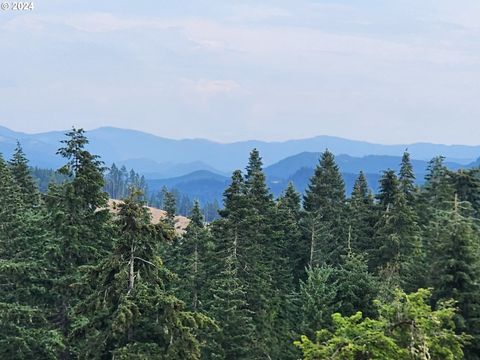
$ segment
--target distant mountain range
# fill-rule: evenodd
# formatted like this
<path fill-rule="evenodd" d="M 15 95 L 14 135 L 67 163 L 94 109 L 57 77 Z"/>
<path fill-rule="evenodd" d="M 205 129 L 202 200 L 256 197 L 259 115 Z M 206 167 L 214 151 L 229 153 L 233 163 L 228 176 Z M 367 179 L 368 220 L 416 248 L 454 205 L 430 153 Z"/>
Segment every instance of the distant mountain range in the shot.
<path fill-rule="evenodd" d="M 382 145 L 327 136 L 319 136 L 307 139 L 291 140 L 282 142 L 246 141 L 225 144 L 203 139 L 173 140 L 138 131 L 104 127 L 86 132 L 90 141 L 89 150 L 101 156 L 107 165 L 115 164 L 133 169 L 146 176 L 151 190 L 156 190 L 164 186 L 177 188 L 181 192 L 201 200 L 219 199 L 229 181 L 229 174 L 235 169 L 244 169 L 251 149 L 257 148 L 263 157 L 268 183 L 275 195 L 279 194 L 291 180 L 299 191 L 303 191 L 318 162 L 320 153 L 327 148 L 335 154 L 346 183 L 347 191 L 351 191 L 354 181 L 360 170 L 365 171 L 371 187 L 375 191 L 381 171 L 389 168 L 397 170 L 404 150 L 408 148 L 413 160 L 413 165 L 419 181 L 423 178 L 428 160 L 437 155 L 442 155 L 446 157 L 448 167 L 454 170 L 463 167 L 479 166 L 480 146 L 448 145 L 422 143 L 394 145 Z M 17 140 L 20 141 L 32 165 L 45 168 L 58 168 L 64 161 L 55 154 L 66 131 L 58 131 L 36 134 L 29 134 L 13 131 L 0 125 L 0 152 L 7 158 L 11 156 Z"/>
<path fill-rule="evenodd" d="M 267 179 L 267 184 L 275 196 L 280 195 L 289 182 L 293 183 L 297 190 L 303 193 L 319 161 L 320 153 L 303 152 L 299 154 L 289 157 L 269 166 L 264 169 Z M 229 177 L 203 170 L 174 178 L 150 180 L 147 181 L 150 191 L 158 191 L 164 186 L 178 189 L 181 193 L 186 194 L 201 201 L 221 200 L 224 189 L 230 181 Z M 337 155 L 336 159 L 344 179 L 347 193 L 351 193 L 355 181 L 360 171 L 364 171 L 371 190 L 376 192 L 381 175 L 384 170 L 390 169 L 398 171 L 400 166 L 401 157 L 376 155 L 371 155 L 359 158 L 346 155 Z M 418 160 L 411 160 L 417 177 L 417 183 L 423 183 L 425 173 L 428 165 L 428 161 Z M 457 170 L 461 168 L 467 168 L 480 165 L 476 162 L 466 165 L 450 162 L 444 163 L 452 170 Z"/>
<path fill-rule="evenodd" d="M 282 142 L 246 141 L 225 144 L 203 139 L 195 139 L 173 140 L 138 131 L 107 127 L 103 127 L 87 132 L 91 151 L 102 156 L 107 165 L 113 162 L 126 163 L 130 166 L 138 168 L 156 163 L 154 173 L 160 173 L 174 164 L 183 166 L 185 173 L 200 170 L 199 163 L 206 167 L 201 169 L 222 173 L 228 173 L 235 169 L 244 167 L 251 149 L 256 148 L 260 151 L 266 165 L 271 165 L 285 158 L 304 152 L 321 152 L 327 148 L 335 154 L 345 154 L 355 157 L 363 157 L 369 155 L 377 155 L 400 156 L 407 147 L 414 160 L 429 160 L 436 155 L 443 155 L 449 161 L 464 165 L 475 161 L 480 155 L 480 146 L 448 145 L 422 143 L 394 145 L 383 145 L 328 136 L 319 136 L 307 139 L 291 140 Z M 21 142 L 33 165 L 55 167 L 63 161 L 54 155 L 61 141 L 64 137 L 64 131 L 57 131 L 35 134 L 16 132 L 0 126 L 0 151 L 6 156 L 10 155 L 17 140 Z M 165 171 L 166 178 L 172 175 Z"/>

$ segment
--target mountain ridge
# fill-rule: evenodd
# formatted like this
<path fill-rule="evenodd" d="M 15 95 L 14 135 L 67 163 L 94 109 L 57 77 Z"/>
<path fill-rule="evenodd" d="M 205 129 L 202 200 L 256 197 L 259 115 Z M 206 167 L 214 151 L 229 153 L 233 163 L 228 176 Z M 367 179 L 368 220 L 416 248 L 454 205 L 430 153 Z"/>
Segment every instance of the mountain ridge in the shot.
<path fill-rule="evenodd" d="M 132 159 L 146 159 L 167 167 L 167 163 L 178 164 L 197 164 L 186 167 L 179 172 L 166 174 L 165 176 L 179 175 L 205 168 L 222 174 L 229 173 L 235 169 L 245 167 L 250 150 L 255 147 L 260 151 L 266 166 L 272 165 L 286 158 L 304 152 L 320 153 L 327 148 L 338 156 L 344 154 L 355 157 L 373 155 L 400 156 L 407 147 L 413 159 L 426 161 L 437 155 L 442 155 L 453 162 L 464 165 L 474 162 L 480 155 L 480 146 L 432 144 L 428 143 L 385 145 L 324 135 L 303 139 L 298 139 L 276 142 L 268 142 L 257 140 L 244 141 L 229 143 L 220 143 L 205 139 L 185 139 L 181 140 L 169 139 L 141 131 L 109 127 L 102 127 L 86 132 L 90 141 L 89 150 L 101 156 L 107 165 L 129 161 L 132 168 L 136 167 Z M 11 130 L 5 127 L 0 127 L 0 151 L 6 157 L 11 156 L 17 139 L 21 141 L 25 151 L 34 166 L 57 167 L 63 162 L 55 153 L 60 145 L 59 141 L 64 138 L 63 131 L 55 131 L 36 134 L 28 134 Z M 161 174 L 163 169 L 158 169 L 153 173 Z M 198 167 L 199 161 L 205 164 Z"/>

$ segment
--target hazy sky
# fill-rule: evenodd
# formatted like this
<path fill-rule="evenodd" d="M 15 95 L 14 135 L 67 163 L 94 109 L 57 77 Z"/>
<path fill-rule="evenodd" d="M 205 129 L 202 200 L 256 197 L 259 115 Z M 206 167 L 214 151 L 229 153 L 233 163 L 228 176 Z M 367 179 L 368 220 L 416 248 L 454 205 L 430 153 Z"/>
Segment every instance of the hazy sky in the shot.
<path fill-rule="evenodd" d="M 109 125 L 142 130 L 171 138 L 201 137 L 224 141 L 251 139 L 279 140 L 325 134 L 385 143 L 398 143 L 422 141 L 449 143 L 480 144 L 480 0 L 344 0 L 335 1 L 291 0 L 279 1 L 191 0 L 127 0 L 35 0 L 33 12 L 0 11 L 0 124 L 21 131 L 34 132 L 68 128 L 73 124 L 87 128 Z"/>

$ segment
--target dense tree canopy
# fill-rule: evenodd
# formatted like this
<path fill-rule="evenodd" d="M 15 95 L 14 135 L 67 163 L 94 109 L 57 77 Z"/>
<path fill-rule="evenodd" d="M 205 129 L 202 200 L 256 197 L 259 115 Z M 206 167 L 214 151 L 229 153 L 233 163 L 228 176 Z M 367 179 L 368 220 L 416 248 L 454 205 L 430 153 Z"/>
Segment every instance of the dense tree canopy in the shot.
<path fill-rule="evenodd" d="M 376 196 L 361 171 L 349 198 L 333 153 L 325 150 L 302 198 L 291 183 L 276 200 L 268 188 L 260 152 L 253 149 L 245 170 L 234 170 L 229 186 L 225 189 L 222 208 L 213 204 L 208 211 L 197 202 L 183 197 L 173 188 L 149 195 L 144 177 L 114 164 L 107 170 L 99 158 L 87 150 L 88 140 L 83 130 L 75 128 L 68 132 L 58 152 L 66 164 L 56 172 L 31 169 L 19 143 L 8 162 L 0 156 L 0 359 L 185 359 L 230 360 L 283 359 L 479 359 L 480 350 L 480 226 L 480 169 L 448 170 L 440 156 L 430 161 L 424 185 L 417 186 L 409 153 L 404 152 L 399 173 L 389 169 L 383 173 Z M 161 204 L 168 217 L 153 224 L 146 203 Z M 176 214 L 187 214 L 190 221 L 184 233 L 174 232 Z M 115 209 L 108 209 L 108 196 L 123 199 Z"/>

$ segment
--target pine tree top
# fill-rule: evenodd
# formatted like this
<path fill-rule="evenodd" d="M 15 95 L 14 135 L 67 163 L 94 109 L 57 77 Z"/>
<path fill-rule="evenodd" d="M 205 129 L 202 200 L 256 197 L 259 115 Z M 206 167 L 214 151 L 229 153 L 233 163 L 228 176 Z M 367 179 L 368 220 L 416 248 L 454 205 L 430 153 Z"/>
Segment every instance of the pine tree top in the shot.
<path fill-rule="evenodd" d="M 200 204 L 198 200 L 195 200 L 194 203 L 190 216 L 191 223 L 198 227 L 203 227 L 204 225 L 204 219 L 201 210 Z"/>
<path fill-rule="evenodd" d="M 345 201 L 345 186 L 344 181 L 337 164 L 336 164 L 334 155 L 328 149 L 322 153 L 319 163 L 312 178 L 310 180 L 304 199 L 304 208 L 308 211 L 313 212 L 318 211 L 321 209 L 327 211 L 333 207 L 337 207 L 343 205 Z"/>

